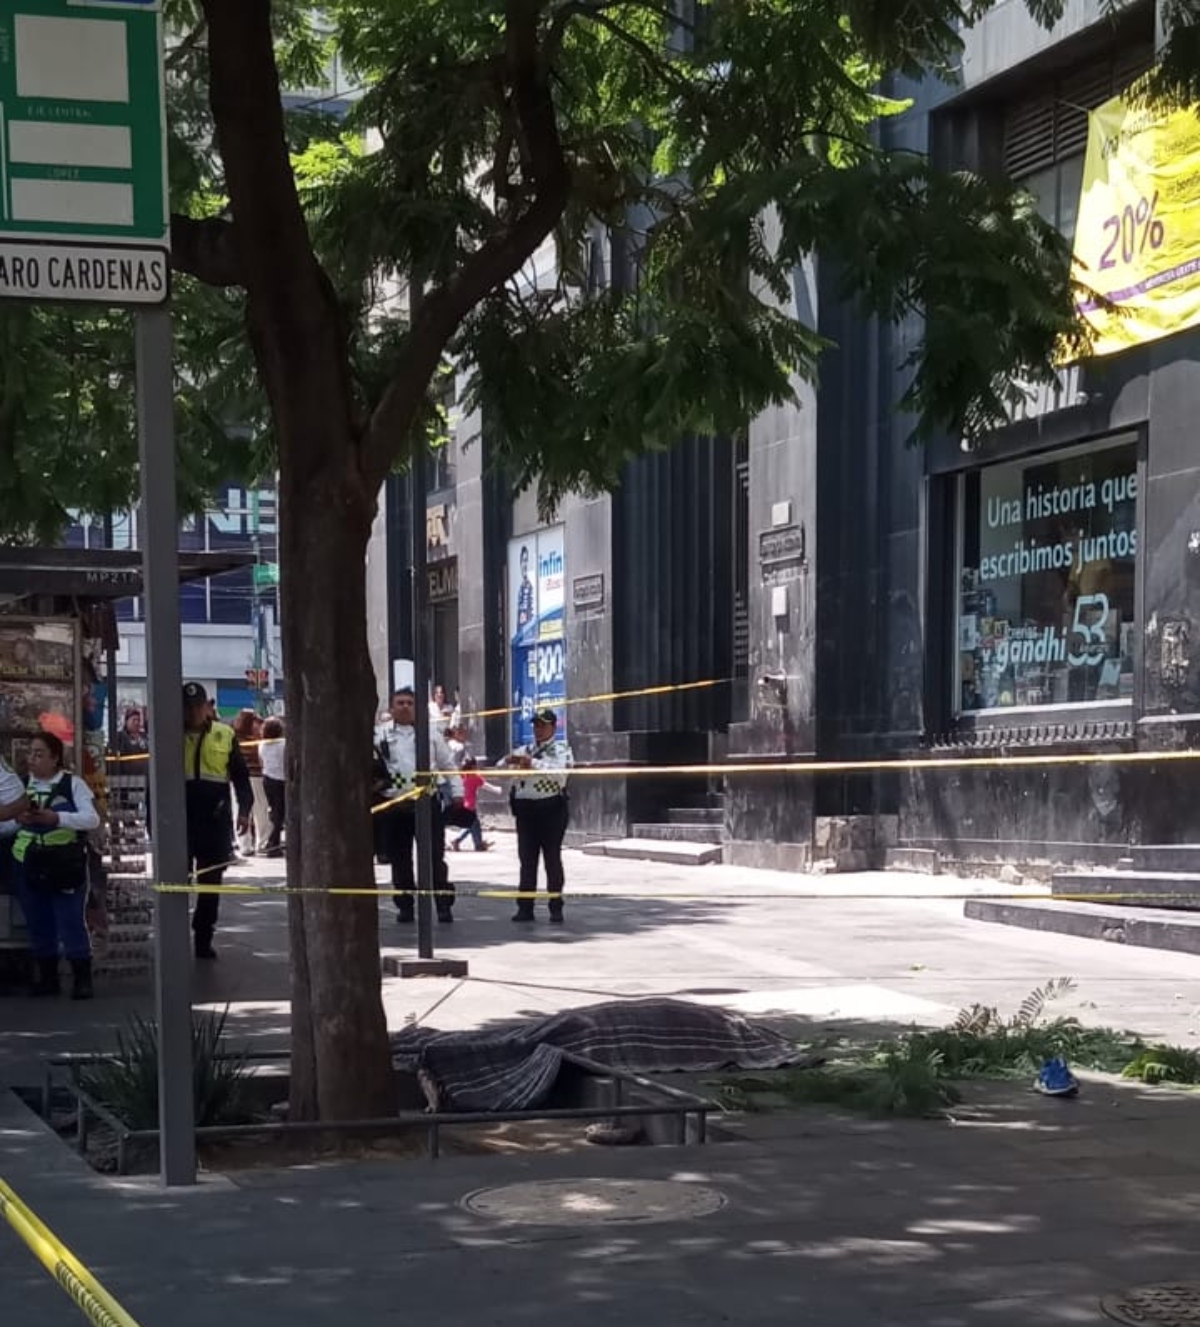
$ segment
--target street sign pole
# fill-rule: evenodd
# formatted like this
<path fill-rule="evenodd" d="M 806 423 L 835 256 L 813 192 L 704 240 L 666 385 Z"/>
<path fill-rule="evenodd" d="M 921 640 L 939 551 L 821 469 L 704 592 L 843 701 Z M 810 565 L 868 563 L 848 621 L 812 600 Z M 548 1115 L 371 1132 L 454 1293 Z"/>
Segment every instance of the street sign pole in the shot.
<path fill-rule="evenodd" d="M 151 761 L 152 849 L 155 881 L 177 885 L 188 878 L 186 810 L 182 775 L 184 759 L 178 564 L 178 526 L 175 484 L 174 391 L 172 364 L 172 321 L 169 311 L 159 310 L 136 315 L 137 409 L 142 492 L 143 576 L 145 590 Z M 155 970 L 159 1057 L 160 1174 L 166 1186 L 193 1184 L 196 1172 L 192 1075 L 191 970 L 187 893 L 156 894 L 156 933 Z"/>
<path fill-rule="evenodd" d="M 415 758 L 418 771 L 431 771 L 432 747 L 430 728 L 430 673 L 431 635 L 428 610 L 426 528 L 426 461 L 424 444 L 419 440 L 414 449 L 410 472 L 412 498 L 411 533 L 412 617 L 413 621 L 415 714 Z M 438 796 L 436 786 L 418 800 L 416 810 L 417 874 L 418 895 L 416 912 L 419 959 L 433 960 L 433 912 L 431 890 L 435 885 L 433 867 L 433 797 Z"/>
<path fill-rule="evenodd" d="M 153 864 L 157 882 L 178 885 L 187 879 L 177 521 L 173 416 L 172 325 L 169 310 L 169 221 L 161 0 L 0 0 L 0 299 L 129 307 L 135 314 L 136 395 L 141 475 L 140 527 L 147 616 Z M 156 976 L 161 1174 L 167 1186 L 195 1183 L 188 894 L 159 894 L 156 903 Z"/>
<path fill-rule="evenodd" d="M 415 446 L 409 475 L 411 535 L 411 573 L 410 598 L 413 632 L 413 687 L 415 694 L 415 758 L 418 771 L 432 772 L 432 747 L 430 727 L 430 666 L 432 655 L 432 635 L 427 576 L 426 459 L 423 442 Z M 465 960 L 434 957 L 433 928 L 434 909 L 432 891 L 438 884 L 434 876 L 434 834 L 439 832 L 433 809 L 433 798 L 439 794 L 434 787 L 416 801 L 417 890 L 417 925 L 418 955 L 416 959 L 385 960 L 385 969 L 401 977 L 468 976 L 468 965 Z"/>

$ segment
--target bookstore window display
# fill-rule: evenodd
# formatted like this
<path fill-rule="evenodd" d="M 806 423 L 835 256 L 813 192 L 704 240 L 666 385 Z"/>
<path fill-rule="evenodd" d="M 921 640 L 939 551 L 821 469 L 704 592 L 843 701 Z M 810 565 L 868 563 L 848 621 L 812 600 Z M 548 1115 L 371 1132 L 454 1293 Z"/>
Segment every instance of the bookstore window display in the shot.
<path fill-rule="evenodd" d="M 1120 701 L 1132 698 L 1138 480 L 1136 439 L 1124 437 L 1066 451 L 988 466 L 960 479 L 957 639 L 957 701 L 960 712 Z"/>

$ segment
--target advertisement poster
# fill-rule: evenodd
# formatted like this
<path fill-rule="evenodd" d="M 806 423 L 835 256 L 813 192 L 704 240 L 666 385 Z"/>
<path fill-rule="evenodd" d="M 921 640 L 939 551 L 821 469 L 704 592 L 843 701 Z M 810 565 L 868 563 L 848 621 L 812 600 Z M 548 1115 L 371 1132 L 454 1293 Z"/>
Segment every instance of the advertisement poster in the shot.
<path fill-rule="evenodd" d="M 513 747 L 532 743 L 532 715 L 538 707 L 549 706 L 559 712 L 559 735 L 566 733 L 566 717 L 561 708 L 566 696 L 565 647 L 565 568 L 563 527 L 559 526 L 510 541 L 508 552 L 510 675 Z"/>
<path fill-rule="evenodd" d="M 1113 307 L 1103 308 L 1096 299 L 1083 299 L 1078 309 L 1095 333 L 1093 353 L 1102 357 L 1200 324 L 1200 121 L 1194 107 L 1172 111 L 1131 105 L 1124 97 L 1116 97 L 1089 115 L 1088 140 L 1075 241 L 1076 275 L 1093 293 L 1105 297 Z"/>
<path fill-rule="evenodd" d="M 21 618 L 0 619 L 0 754 L 23 773 L 25 749 L 31 736 L 41 729 L 54 732 L 78 752 L 79 741 L 78 656 L 79 646 L 76 623 L 72 621 L 44 621 Z"/>
<path fill-rule="evenodd" d="M 991 466 L 964 479 L 965 508 L 974 515 L 963 527 L 962 579 L 958 620 L 961 710 L 1090 703 L 1130 698 L 1133 690 L 1138 480 L 1137 442 L 1132 440 L 1064 456 L 1039 457 Z"/>

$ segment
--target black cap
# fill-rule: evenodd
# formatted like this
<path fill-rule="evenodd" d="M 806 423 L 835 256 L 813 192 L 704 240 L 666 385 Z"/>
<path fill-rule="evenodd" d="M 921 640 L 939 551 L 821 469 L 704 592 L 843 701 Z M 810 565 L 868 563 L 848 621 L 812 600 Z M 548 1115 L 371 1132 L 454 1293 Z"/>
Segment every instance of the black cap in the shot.
<path fill-rule="evenodd" d="M 207 703 L 208 698 L 205 689 L 200 683 L 190 682 L 183 685 L 183 702 L 185 707 Z"/>
<path fill-rule="evenodd" d="M 543 707 L 535 711 L 532 717 L 534 722 L 542 722 L 554 724 L 558 721 L 555 711 L 547 707 Z"/>

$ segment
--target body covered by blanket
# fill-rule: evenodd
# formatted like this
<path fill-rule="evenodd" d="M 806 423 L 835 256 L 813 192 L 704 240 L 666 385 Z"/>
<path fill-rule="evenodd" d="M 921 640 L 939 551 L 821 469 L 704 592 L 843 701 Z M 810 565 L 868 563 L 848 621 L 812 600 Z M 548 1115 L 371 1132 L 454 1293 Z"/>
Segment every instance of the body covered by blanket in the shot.
<path fill-rule="evenodd" d="M 798 1062 L 803 1057 L 796 1047 L 774 1031 L 722 1010 L 676 1000 L 650 999 L 585 1006 L 495 1032 L 442 1032 L 418 1027 L 406 1029 L 392 1038 L 394 1065 L 418 1074 L 432 1109 L 466 1111 L 507 1111 L 532 1109 L 542 1104 L 552 1090 L 565 1056 L 576 1055 L 612 1067 L 640 1073 L 699 1072 L 730 1068 L 767 1070 Z"/>

